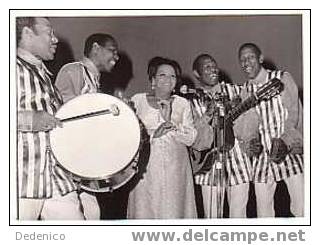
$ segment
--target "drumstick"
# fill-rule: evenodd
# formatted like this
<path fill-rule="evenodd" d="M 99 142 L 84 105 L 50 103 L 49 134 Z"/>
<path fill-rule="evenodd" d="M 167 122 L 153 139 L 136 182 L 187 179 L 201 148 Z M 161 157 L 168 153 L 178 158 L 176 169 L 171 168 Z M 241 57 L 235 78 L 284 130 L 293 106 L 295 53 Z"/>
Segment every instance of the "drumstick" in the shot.
<path fill-rule="evenodd" d="M 119 114 L 119 108 L 115 105 L 111 105 L 111 109 L 108 109 L 96 111 L 79 115 L 67 118 L 61 119 L 60 120 L 61 122 L 65 122 L 77 120 L 81 119 L 88 118 L 96 116 L 108 114 L 112 113 L 114 116 L 118 116 Z"/>

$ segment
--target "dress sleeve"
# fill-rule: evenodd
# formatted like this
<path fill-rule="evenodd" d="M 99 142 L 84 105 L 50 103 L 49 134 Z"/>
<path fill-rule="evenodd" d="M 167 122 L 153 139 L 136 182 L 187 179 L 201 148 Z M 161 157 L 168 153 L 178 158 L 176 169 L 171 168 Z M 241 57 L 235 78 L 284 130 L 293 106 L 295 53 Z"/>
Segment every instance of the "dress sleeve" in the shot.
<path fill-rule="evenodd" d="M 282 81 L 284 84 L 284 90 L 282 95 L 281 95 L 284 108 L 286 108 L 287 112 L 287 116 L 285 120 L 284 131 L 283 135 L 281 137 L 285 142 L 289 146 L 295 143 L 302 143 L 303 136 L 303 115 L 302 106 L 298 94 L 298 89 L 292 77 L 289 73 L 285 72 L 283 76 Z"/>
<path fill-rule="evenodd" d="M 196 138 L 197 134 L 197 130 L 196 130 L 194 125 L 193 120 L 190 103 L 187 100 L 183 99 L 184 100 L 179 100 L 179 103 L 178 108 L 182 110 L 182 121 L 178 124 L 177 125 L 176 124 L 177 128 L 175 131 L 169 133 L 171 134 L 172 133 L 174 138 L 179 142 L 188 146 L 191 146 L 194 142 Z"/>
<path fill-rule="evenodd" d="M 64 103 L 77 96 L 81 94 L 81 89 L 83 86 L 83 80 L 80 74 L 81 74 L 81 68 L 75 65 L 69 65 L 62 67 L 58 74 L 56 80 L 55 84 L 61 95 Z"/>

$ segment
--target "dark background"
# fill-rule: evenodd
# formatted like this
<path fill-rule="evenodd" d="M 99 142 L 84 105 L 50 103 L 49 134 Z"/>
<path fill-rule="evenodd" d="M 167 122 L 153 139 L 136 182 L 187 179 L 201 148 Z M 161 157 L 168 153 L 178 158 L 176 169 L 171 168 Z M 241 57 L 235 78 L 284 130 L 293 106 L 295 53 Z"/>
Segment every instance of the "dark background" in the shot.
<path fill-rule="evenodd" d="M 166 16 L 115 17 L 52 17 L 51 21 L 54 26 L 60 42 L 55 60 L 50 65 L 55 74 L 62 65 L 68 62 L 81 59 L 83 55 L 84 40 L 91 34 L 99 32 L 111 33 L 117 40 L 120 47 L 120 61 L 115 68 L 113 74 L 105 74 L 102 78 L 106 89 L 117 86 L 125 89 L 128 96 L 149 89 L 146 70 L 148 61 L 155 56 L 163 56 L 177 60 L 181 66 L 186 79 L 194 80 L 192 73 L 192 62 L 199 53 L 207 53 L 212 54 L 228 79 L 236 83 L 242 83 L 244 79 L 239 67 L 237 52 L 240 45 L 245 42 L 254 42 L 262 49 L 268 66 L 287 70 L 291 73 L 301 91 L 303 85 L 302 76 L 302 15 L 248 15 L 228 16 Z"/>
<path fill-rule="evenodd" d="M 128 96 L 150 89 L 146 71 L 148 61 L 155 56 L 163 56 L 177 60 L 182 67 L 184 80 L 195 82 L 192 73 L 192 61 L 199 53 L 208 53 L 214 56 L 223 72 L 226 79 L 238 84 L 245 81 L 240 69 L 237 52 L 240 45 L 245 42 L 254 42 L 261 48 L 265 56 L 265 65 L 270 68 L 284 69 L 290 72 L 295 80 L 301 95 L 303 90 L 302 22 L 302 15 L 243 15 L 231 16 L 221 15 L 219 16 L 162 16 L 116 17 L 52 17 L 51 20 L 60 41 L 55 59 L 48 63 L 50 70 L 56 75 L 62 65 L 82 58 L 84 42 L 87 37 L 93 33 L 102 32 L 112 34 L 118 42 L 120 47 L 120 60 L 111 74 L 103 74 L 101 79 L 103 92 L 112 93 L 115 88 L 123 89 Z M 102 211 L 102 219 L 125 218 L 127 194 L 130 186 L 126 186 L 111 193 L 97 195 Z M 281 181 L 276 191 L 276 215 L 286 217 L 291 216 L 289 210 L 289 197 L 285 186 Z M 250 188 L 250 200 L 248 204 L 248 217 L 256 217 L 254 190 Z M 228 206 L 225 204 L 225 216 L 228 216 Z M 197 201 L 201 204 L 201 195 L 197 195 Z M 202 209 L 199 205 L 199 212 L 201 217 Z"/>

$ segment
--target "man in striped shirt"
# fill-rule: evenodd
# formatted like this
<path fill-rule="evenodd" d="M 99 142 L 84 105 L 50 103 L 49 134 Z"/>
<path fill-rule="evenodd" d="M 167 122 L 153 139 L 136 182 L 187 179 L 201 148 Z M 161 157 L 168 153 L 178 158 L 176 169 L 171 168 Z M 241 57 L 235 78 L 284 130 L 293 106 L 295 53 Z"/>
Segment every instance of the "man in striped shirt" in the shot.
<path fill-rule="evenodd" d="M 284 90 L 278 95 L 266 101 L 262 101 L 255 107 L 240 117 L 235 123 L 235 133 L 242 141 L 242 147 L 252 156 L 252 174 L 255 187 L 257 206 L 257 217 L 274 217 L 274 195 L 277 182 L 283 180 L 287 186 L 291 201 L 291 213 L 295 216 L 301 217 L 304 213 L 304 190 L 303 167 L 302 108 L 299 98 L 297 87 L 291 75 L 287 72 L 266 70 L 263 66 L 263 56 L 258 46 L 252 43 L 244 43 L 239 50 L 239 58 L 240 64 L 248 80 L 244 85 L 243 92 L 241 97 L 244 99 L 270 80 L 275 77 L 281 80 L 284 85 Z M 258 144 L 262 146 L 259 150 Z"/>
<path fill-rule="evenodd" d="M 214 134 L 212 126 L 207 120 L 209 107 L 215 102 L 213 98 L 218 92 L 226 95 L 229 101 L 234 101 L 239 94 L 239 88 L 235 85 L 219 81 L 219 69 L 216 62 L 213 57 L 207 54 L 202 54 L 197 57 L 193 64 L 193 73 L 199 82 L 199 87 L 209 99 L 209 104 L 204 102 L 201 98 L 196 98 L 191 101 L 192 109 L 198 134 L 194 144 L 192 146 L 194 154 L 198 154 L 203 150 L 208 149 L 217 143 L 212 141 L 214 141 Z M 222 185 L 227 187 L 228 199 L 230 210 L 229 217 L 236 218 L 246 218 L 246 209 L 248 198 L 250 175 L 250 171 L 249 160 L 244 152 L 241 151 L 236 138 L 233 145 L 227 150 L 225 158 L 222 163 L 222 167 L 226 170 Z M 204 211 L 204 216 L 207 218 L 217 217 L 217 166 L 217 159 L 213 158 L 208 170 L 195 174 L 195 183 L 201 186 L 203 199 Z M 226 143 L 231 140 L 226 136 Z M 227 136 L 234 136 L 230 134 Z"/>
<path fill-rule="evenodd" d="M 80 61 L 67 64 L 62 67 L 57 76 L 56 81 L 56 85 L 63 98 L 63 103 L 64 103 L 80 95 L 90 93 L 96 93 L 100 91 L 100 81 L 99 81 L 101 72 L 110 72 L 119 59 L 118 52 L 118 46 L 116 40 L 111 35 L 103 33 L 97 33 L 91 35 L 86 39 L 84 49 L 84 58 Z M 86 219 L 95 220 L 100 219 L 100 209 L 95 195 L 83 190 L 80 195 L 81 201 L 82 202 Z"/>
<path fill-rule="evenodd" d="M 17 82 L 17 109 L 18 123 L 17 127 L 18 147 L 18 164 L 17 168 L 18 174 L 18 219 L 24 220 L 47 219 L 59 219 L 80 220 L 84 218 L 83 214 L 80 209 L 80 205 L 76 191 L 77 187 L 69 176 L 60 168 L 52 154 L 49 142 L 49 131 L 58 126 L 61 126 L 61 122 L 53 116 L 56 111 L 59 107 L 61 102 L 61 98 L 52 83 L 50 77 L 51 75 L 43 63 L 43 60 L 53 60 L 58 41 L 54 33 L 50 22 L 47 18 L 41 17 L 19 17 L 16 19 L 17 51 L 16 76 Z"/>

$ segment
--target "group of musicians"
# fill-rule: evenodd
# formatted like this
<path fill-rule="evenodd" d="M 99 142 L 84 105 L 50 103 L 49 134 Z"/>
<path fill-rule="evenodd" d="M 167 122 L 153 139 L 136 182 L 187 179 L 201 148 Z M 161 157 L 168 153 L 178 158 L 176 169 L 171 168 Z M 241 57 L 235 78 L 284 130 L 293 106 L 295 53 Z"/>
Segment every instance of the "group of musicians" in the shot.
<path fill-rule="evenodd" d="M 217 62 L 210 54 L 200 54 L 193 62 L 193 75 L 198 81 L 197 87 L 176 94 L 175 90 L 181 76 L 181 68 L 175 60 L 159 57 L 155 57 L 149 61 L 147 71 L 152 92 L 136 94 L 130 99 L 130 103 L 148 136 L 148 157 L 144 165 L 127 185 L 131 185 L 128 202 L 127 218 L 151 219 L 198 218 L 194 185 L 201 186 L 204 214 L 205 218 L 222 217 L 225 192 L 228 200 L 230 218 L 247 218 L 246 209 L 249 197 L 249 182 L 254 184 L 257 205 L 257 217 L 275 217 L 274 196 L 277 183 L 282 180 L 286 183 L 290 197 L 290 211 L 296 217 L 302 217 L 304 212 L 303 143 L 302 107 L 295 82 L 288 72 L 267 70 L 263 65 L 264 57 L 259 47 L 252 43 L 245 43 L 239 49 L 238 56 L 241 67 L 248 80 L 241 86 L 222 81 Z M 80 61 L 64 65 L 59 72 L 55 82 L 50 79 L 52 75 L 45 66 L 43 61 L 53 60 L 58 41 L 49 19 L 45 17 L 17 17 L 16 22 L 17 52 L 17 110 L 18 122 L 17 126 L 18 148 L 18 219 L 23 220 L 83 220 L 87 219 L 98 220 L 101 214 L 98 202 L 94 193 L 83 190 L 72 177 L 58 163 L 50 146 L 50 131 L 55 128 L 64 126 L 55 114 L 62 104 L 82 94 L 99 92 L 101 72 L 111 72 L 119 59 L 117 42 L 111 35 L 102 33 L 90 35 L 85 41 L 84 58 Z M 258 92 L 272 81 L 278 81 L 282 86 L 273 94 L 267 98 L 259 98 Z M 230 116 L 233 111 L 239 111 L 247 101 L 254 101 L 235 117 Z M 143 156 L 145 149 L 140 149 Z"/>

